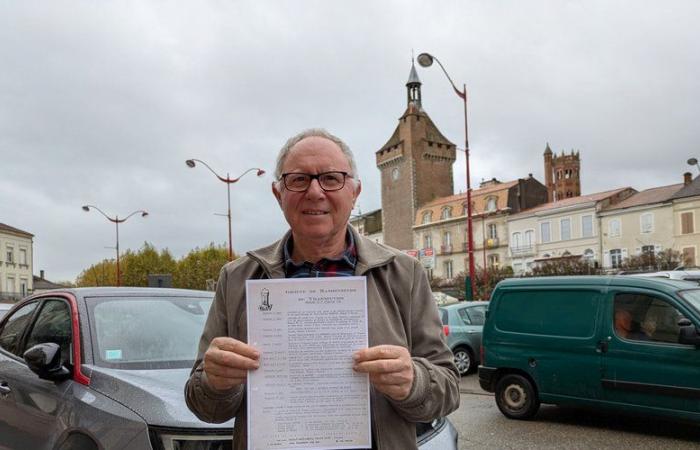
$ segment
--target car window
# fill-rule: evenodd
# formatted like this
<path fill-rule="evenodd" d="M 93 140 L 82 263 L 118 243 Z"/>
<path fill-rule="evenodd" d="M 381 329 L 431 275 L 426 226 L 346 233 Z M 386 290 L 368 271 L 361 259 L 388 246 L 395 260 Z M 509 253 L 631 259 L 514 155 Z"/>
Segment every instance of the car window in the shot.
<path fill-rule="evenodd" d="M 473 324 L 472 323 L 468 313 L 467 312 L 467 308 L 462 308 L 458 309 L 458 315 L 464 324 L 469 325 Z"/>
<path fill-rule="evenodd" d="M 615 333 L 620 337 L 631 340 L 667 343 L 678 343 L 679 333 L 678 321 L 685 316 L 667 301 L 656 297 L 644 294 L 625 294 L 616 294 L 614 304 L 613 321 Z"/>
<path fill-rule="evenodd" d="M 31 330 L 28 336 L 24 351 L 38 344 L 47 343 L 54 343 L 59 345 L 61 350 L 61 357 L 64 365 L 69 365 L 72 361 L 71 355 L 72 329 L 71 324 L 70 309 L 67 303 L 61 300 L 48 300 L 45 301 Z"/>
<path fill-rule="evenodd" d="M 474 306 L 465 309 L 470 319 L 471 325 L 484 325 L 485 319 L 485 314 L 486 306 Z"/>
<path fill-rule="evenodd" d="M 33 312 L 37 306 L 38 302 L 33 302 L 23 306 L 17 310 L 8 318 L 0 332 L 0 347 L 9 352 L 19 356 L 19 350 L 17 347 L 22 336 L 24 330 L 28 324 Z"/>
<path fill-rule="evenodd" d="M 212 299 L 208 298 L 173 298 L 165 297 L 143 298 L 118 298 L 114 297 L 91 301 L 89 308 L 94 339 L 93 346 L 96 364 L 103 367 L 126 369 L 151 369 L 185 367 L 190 367 L 196 357 L 198 344 Z"/>
<path fill-rule="evenodd" d="M 448 313 L 446 309 L 440 308 L 439 307 L 439 311 L 441 318 L 442 324 L 444 325 L 448 325 Z"/>

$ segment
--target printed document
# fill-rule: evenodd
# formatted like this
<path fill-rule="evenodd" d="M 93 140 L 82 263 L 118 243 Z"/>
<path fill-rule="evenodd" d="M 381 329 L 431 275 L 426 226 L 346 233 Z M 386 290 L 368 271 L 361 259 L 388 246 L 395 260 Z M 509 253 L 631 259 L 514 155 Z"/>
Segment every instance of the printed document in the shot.
<path fill-rule="evenodd" d="M 371 448 L 370 402 L 368 375 L 354 372 L 352 355 L 354 351 L 368 346 L 367 304 L 366 277 L 329 277 L 319 278 L 252 280 L 246 281 L 248 343 L 261 351 L 260 368 L 249 372 L 247 383 L 248 448 L 252 450 L 285 449 L 317 450 L 322 449 L 360 449 Z"/>

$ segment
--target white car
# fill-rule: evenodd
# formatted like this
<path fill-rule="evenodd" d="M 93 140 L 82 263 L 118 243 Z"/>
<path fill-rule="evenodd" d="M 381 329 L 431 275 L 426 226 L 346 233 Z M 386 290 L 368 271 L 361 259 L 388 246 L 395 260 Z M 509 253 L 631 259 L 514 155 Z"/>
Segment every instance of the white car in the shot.
<path fill-rule="evenodd" d="M 691 281 L 700 284 L 700 270 L 673 270 L 669 271 L 662 271 L 649 273 L 631 274 L 628 276 L 634 276 L 664 278 L 678 280 L 682 280 Z"/>
<path fill-rule="evenodd" d="M 14 304 L 4 303 L 0 303 L 0 318 L 1 318 L 11 309 Z"/>

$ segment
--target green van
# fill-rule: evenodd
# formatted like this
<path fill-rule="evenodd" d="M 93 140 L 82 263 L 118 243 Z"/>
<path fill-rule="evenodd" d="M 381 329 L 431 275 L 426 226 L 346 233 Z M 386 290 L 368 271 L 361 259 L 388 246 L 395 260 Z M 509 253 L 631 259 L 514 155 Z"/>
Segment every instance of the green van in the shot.
<path fill-rule="evenodd" d="M 596 406 L 700 420 L 700 290 L 696 284 L 682 281 L 618 276 L 513 278 L 500 282 L 492 294 L 483 331 L 481 364 L 479 368 L 479 382 L 484 391 L 494 392 L 497 405 L 503 414 L 512 419 L 528 419 L 535 415 L 541 403 Z"/>

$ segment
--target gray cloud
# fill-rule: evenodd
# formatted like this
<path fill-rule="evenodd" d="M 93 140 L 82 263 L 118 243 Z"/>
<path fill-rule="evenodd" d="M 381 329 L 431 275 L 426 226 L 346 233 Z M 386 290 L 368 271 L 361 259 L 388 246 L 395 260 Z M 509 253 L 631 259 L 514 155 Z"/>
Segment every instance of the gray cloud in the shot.
<path fill-rule="evenodd" d="M 235 2 L 160 3 L 139 1 L 112 3 L 77 2 L 7 3 L 0 7 L 0 183 L 0 221 L 35 233 L 35 270 L 44 269 L 51 280 L 73 279 L 84 267 L 113 254 L 114 229 L 102 216 L 80 211 L 81 204 L 92 203 L 120 217 L 142 207 L 152 214 L 146 219 L 134 217 L 120 228 L 121 248 L 137 248 L 146 240 L 179 256 L 196 246 L 226 242 L 226 219 L 213 214 L 226 212 L 226 187 L 203 168 L 187 169 L 183 160 L 200 157 L 221 173 L 236 175 L 253 165 L 272 171 L 277 150 L 289 136 L 306 127 L 323 126 L 347 140 L 356 154 L 364 189 L 360 201 L 363 212 L 380 206 L 379 180 L 373 153 L 389 138 L 404 108 L 411 50 L 432 52 L 440 58 L 457 84 L 468 83 L 473 186 L 482 178 L 514 179 L 532 173 L 542 180 L 542 152 L 547 141 L 555 151 L 581 150 L 583 190 L 588 193 L 628 185 L 640 189 L 679 182 L 689 156 L 699 156 L 697 130 L 700 54 L 694 50 L 700 37 L 695 21 L 700 9 L 695 1 L 653 2 L 495 2 L 485 1 Z M 239 253 L 276 239 L 287 227 L 270 192 L 270 175 L 257 179 L 251 174 L 232 187 L 233 243 Z M 463 143 L 462 105 L 437 67 L 418 70 L 423 83 L 424 106 L 442 132 L 461 147 Z M 464 190 L 464 158 L 460 156 L 454 169 L 456 190 Z"/>

